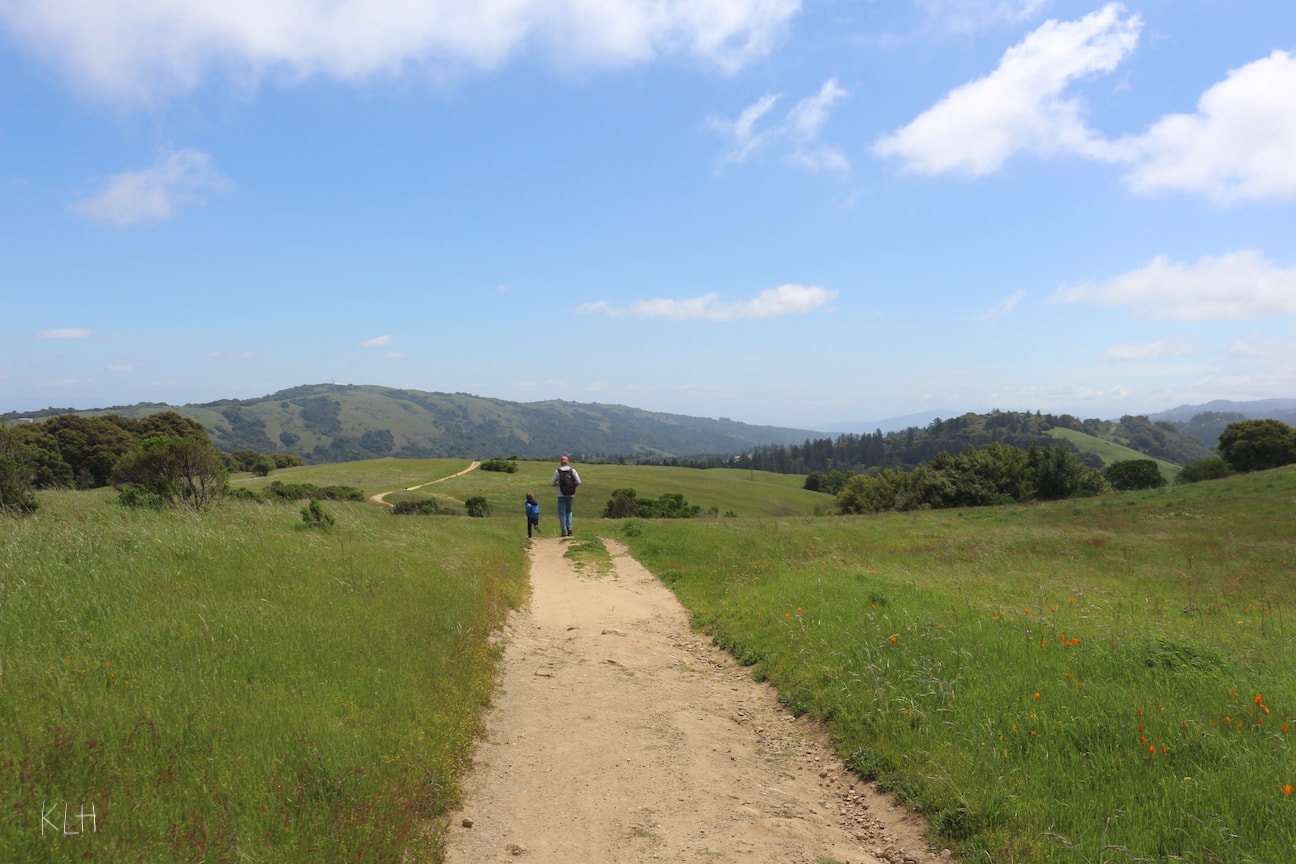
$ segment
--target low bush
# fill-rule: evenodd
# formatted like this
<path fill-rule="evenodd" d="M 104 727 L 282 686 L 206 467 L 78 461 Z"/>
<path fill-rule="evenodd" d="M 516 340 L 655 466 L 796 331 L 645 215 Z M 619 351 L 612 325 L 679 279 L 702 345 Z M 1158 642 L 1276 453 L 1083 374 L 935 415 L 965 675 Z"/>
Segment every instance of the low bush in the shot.
<path fill-rule="evenodd" d="M 1167 483 L 1162 475 L 1155 461 L 1150 459 L 1134 459 L 1114 462 L 1106 468 L 1105 475 L 1113 490 L 1124 491 L 1159 488 Z"/>
<path fill-rule="evenodd" d="M 326 529 L 332 527 L 336 522 L 335 518 L 322 507 L 317 499 L 312 498 L 307 506 L 303 507 L 301 511 L 302 520 L 308 527 Z"/>
<path fill-rule="evenodd" d="M 602 514 L 604 518 L 616 519 L 633 518 L 689 518 L 699 515 L 703 509 L 697 505 L 689 505 L 682 494 L 674 493 L 665 493 L 655 500 L 638 498 L 636 491 L 631 488 L 614 489 L 614 491 Z"/>
<path fill-rule="evenodd" d="M 427 500 L 406 500 L 397 502 L 391 508 L 392 515 L 441 515 L 444 511 L 435 499 Z"/>
<path fill-rule="evenodd" d="M 31 478 L 32 472 L 17 460 L 8 456 L 0 455 L 0 513 L 24 515 L 36 512 L 38 505 Z"/>
<path fill-rule="evenodd" d="M 120 504 L 127 507 L 145 509 L 161 509 L 167 505 L 163 497 L 144 486 L 136 483 L 127 485 L 119 491 L 118 500 Z"/>
<path fill-rule="evenodd" d="M 286 484 L 280 481 L 273 481 L 266 488 L 267 495 L 285 500 L 302 500 L 309 499 L 343 501 L 365 501 L 364 491 L 356 487 L 339 485 L 320 486 L 308 483 Z"/>
<path fill-rule="evenodd" d="M 1220 479 L 1231 475 L 1235 472 L 1222 457 L 1212 457 L 1192 461 L 1184 465 L 1175 478 L 1176 484 L 1187 484 L 1207 480 Z"/>

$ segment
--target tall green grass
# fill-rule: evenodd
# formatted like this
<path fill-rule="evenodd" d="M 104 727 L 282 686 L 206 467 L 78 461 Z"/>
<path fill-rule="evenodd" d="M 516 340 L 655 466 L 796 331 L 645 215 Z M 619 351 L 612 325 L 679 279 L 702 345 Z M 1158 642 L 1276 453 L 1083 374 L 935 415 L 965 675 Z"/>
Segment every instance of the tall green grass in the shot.
<path fill-rule="evenodd" d="M 685 601 L 698 623 L 779 689 L 790 708 L 827 718 L 849 763 L 911 801 L 971 861 L 1071 864 L 1131 861 L 1284 862 L 1296 846 L 1296 770 L 1286 724 L 1296 724 L 1296 674 L 1290 601 L 1296 570 L 1296 471 L 1288 469 L 1169 489 L 1052 504 L 853 518 L 818 518 L 829 498 L 799 489 L 800 478 L 745 472 L 582 464 L 573 555 L 596 552 L 595 533 L 617 535 Z M 517 474 L 473 472 L 420 490 L 456 502 L 481 494 L 493 505 L 492 518 L 397 517 L 374 504 L 323 504 L 338 521 L 328 532 L 305 527 L 297 506 L 230 501 L 206 515 L 125 510 L 101 493 L 43 493 L 37 515 L 0 524 L 0 861 L 173 861 L 438 860 L 439 818 L 451 805 L 498 657 L 488 635 L 525 592 L 523 495 L 535 491 L 553 530 L 552 463 L 519 462 Z M 377 460 L 273 472 L 269 480 L 361 486 L 367 495 L 422 484 L 466 467 L 464 460 Z M 649 498 L 676 492 L 722 518 L 653 522 L 596 520 L 613 489 L 628 487 Z"/>
<path fill-rule="evenodd" d="M 0 861 L 356 861 L 434 860 L 442 837 L 436 822 L 456 800 L 457 783 L 491 686 L 496 654 L 486 637 L 525 594 L 524 548 L 504 523 L 477 520 L 397 518 L 373 504 L 323 504 L 337 522 L 328 532 L 303 526 L 298 506 L 231 502 L 204 514 L 126 510 L 101 493 L 50 493 L 34 517 L 0 524 Z"/>
<path fill-rule="evenodd" d="M 1286 862 L 1296 848 L 1296 764 L 1288 737 L 1296 734 L 1296 674 L 1292 593 L 1296 585 L 1296 468 L 1183 487 L 1045 505 L 838 519 L 730 520 L 626 524 L 620 532 L 638 558 L 671 585 L 704 629 L 775 685 L 790 708 L 826 718 L 848 763 L 929 814 L 941 842 L 957 844 L 969 861 L 1085 863 L 1127 861 Z"/>

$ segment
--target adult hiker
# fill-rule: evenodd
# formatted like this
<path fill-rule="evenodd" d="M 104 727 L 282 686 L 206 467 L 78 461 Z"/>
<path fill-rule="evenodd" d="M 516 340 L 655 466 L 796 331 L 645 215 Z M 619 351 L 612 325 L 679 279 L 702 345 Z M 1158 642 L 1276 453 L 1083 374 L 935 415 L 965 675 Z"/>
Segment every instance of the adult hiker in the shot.
<path fill-rule="evenodd" d="M 558 487 L 557 510 L 560 532 L 560 536 L 572 536 L 572 512 L 574 496 L 577 488 L 581 482 L 579 475 L 570 464 L 567 456 L 561 456 L 559 467 L 555 470 L 549 486 Z"/>

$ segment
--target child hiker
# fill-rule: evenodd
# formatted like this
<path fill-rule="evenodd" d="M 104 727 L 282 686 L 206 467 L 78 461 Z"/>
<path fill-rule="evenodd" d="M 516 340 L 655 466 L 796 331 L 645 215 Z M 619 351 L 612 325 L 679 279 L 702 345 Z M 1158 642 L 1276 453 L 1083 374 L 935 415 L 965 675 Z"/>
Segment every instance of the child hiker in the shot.
<path fill-rule="evenodd" d="M 539 534 L 539 524 L 540 512 L 539 505 L 533 494 L 528 492 L 526 495 L 525 509 L 527 518 L 527 527 L 528 537 L 532 536 L 533 527 L 536 534 Z"/>

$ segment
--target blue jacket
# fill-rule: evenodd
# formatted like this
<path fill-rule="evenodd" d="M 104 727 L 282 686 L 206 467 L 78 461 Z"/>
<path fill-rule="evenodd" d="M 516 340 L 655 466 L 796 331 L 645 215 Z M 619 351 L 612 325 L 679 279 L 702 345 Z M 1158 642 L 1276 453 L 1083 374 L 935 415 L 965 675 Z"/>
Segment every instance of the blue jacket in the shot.
<path fill-rule="evenodd" d="M 540 515 L 539 503 L 527 502 L 525 503 L 526 514 L 529 519 L 538 520 Z"/>

